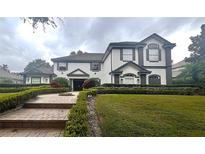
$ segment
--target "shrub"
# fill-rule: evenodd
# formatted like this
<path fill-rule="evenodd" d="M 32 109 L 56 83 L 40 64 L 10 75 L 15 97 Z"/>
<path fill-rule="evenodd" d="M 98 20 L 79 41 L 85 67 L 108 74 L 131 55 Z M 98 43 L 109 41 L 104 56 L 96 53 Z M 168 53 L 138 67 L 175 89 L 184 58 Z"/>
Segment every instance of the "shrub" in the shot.
<path fill-rule="evenodd" d="M 132 87 L 130 88 L 135 87 L 163 87 L 161 88 L 168 87 L 183 87 L 181 88 L 186 87 L 197 87 L 201 88 L 205 87 L 203 85 L 193 84 L 179 84 L 179 83 L 168 85 L 147 85 L 133 84 L 115 84 L 108 83 L 100 85 L 103 87 Z"/>
<path fill-rule="evenodd" d="M 87 136 L 88 134 L 89 127 L 88 126 L 88 121 L 87 112 L 88 114 L 87 105 L 87 98 L 88 92 L 86 91 L 81 91 L 78 96 L 77 100 L 76 105 L 72 107 L 68 116 L 68 121 L 66 122 L 66 126 L 64 132 L 64 136 L 68 137 Z"/>
<path fill-rule="evenodd" d="M 22 87 L 24 88 L 18 87 L 20 88 L 0 88 L 0 93 L 11 93 L 18 92 L 30 89 L 27 87 Z"/>
<path fill-rule="evenodd" d="M 12 88 L 16 87 L 14 88 L 25 87 L 31 87 L 44 86 L 50 86 L 50 84 L 0 84 L 0 87 L 14 87 Z"/>
<path fill-rule="evenodd" d="M 39 94 L 43 94 L 54 93 L 65 92 L 69 90 L 65 88 L 45 88 L 41 87 L 39 88 L 33 88 L 23 91 L 16 93 L 8 94 L 4 94 L 0 95 L 0 112 L 3 112 L 13 108 L 16 108 L 18 106 L 23 105 L 23 103 L 27 100 L 36 96 Z"/>
<path fill-rule="evenodd" d="M 51 87 L 56 88 L 58 88 L 63 87 L 56 81 L 52 81 L 51 83 Z"/>
<path fill-rule="evenodd" d="M 99 83 L 98 79 L 90 78 L 92 79 L 89 79 L 85 80 L 82 86 L 82 87 L 86 89 L 99 86 L 100 85 L 100 81 Z"/>
<path fill-rule="evenodd" d="M 51 83 L 51 87 L 56 87 L 54 88 L 63 87 L 69 87 L 68 82 L 68 80 L 67 79 L 62 77 L 57 77 L 59 78 L 55 78 Z"/>
<path fill-rule="evenodd" d="M 205 95 L 205 89 L 195 88 L 180 88 L 176 89 L 172 88 L 163 88 L 165 89 L 157 88 L 97 88 L 97 89 L 96 93 L 99 94 L 153 94 L 170 95 Z"/>

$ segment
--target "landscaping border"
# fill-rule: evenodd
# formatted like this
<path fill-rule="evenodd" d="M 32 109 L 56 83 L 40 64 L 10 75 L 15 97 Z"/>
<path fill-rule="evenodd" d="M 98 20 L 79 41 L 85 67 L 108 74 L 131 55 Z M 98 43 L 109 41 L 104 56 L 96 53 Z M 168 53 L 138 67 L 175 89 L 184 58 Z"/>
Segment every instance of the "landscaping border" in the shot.
<path fill-rule="evenodd" d="M 74 105 L 68 114 L 68 120 L 66 123 L 66 125 L 64 131 L 64 136 L 67 137 L 84 137 L 88 136 L 89 132 L 88 116 L 87 102 L 87 98 L 89 94 L 89 91 L 81 91 L 78 96 L 76 103 L 76 105 Z"/>
<path fill-rule="evenodd" d="M 35 97 L 40 94 L 56 93 L 65 92 L 69 90 L 65 88 L 46 88 L 40 87 L 38 88 L 33 88 L 19 92 L 5 95 L 0 97 L 0 113 L 4 112 L 10 109 L 12 109 L 24 104 L 24 102 L 30 99 Z"/>

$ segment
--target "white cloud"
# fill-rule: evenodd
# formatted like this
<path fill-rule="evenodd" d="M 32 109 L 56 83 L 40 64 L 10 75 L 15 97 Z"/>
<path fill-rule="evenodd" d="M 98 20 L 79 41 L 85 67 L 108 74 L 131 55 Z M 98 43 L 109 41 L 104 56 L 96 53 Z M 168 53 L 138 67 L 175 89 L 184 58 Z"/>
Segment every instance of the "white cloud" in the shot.
<path fill-rule="evenodd" d="M 58 28 L 54 29 L 48 26 L 46 28 L 46 32 L 44 32 L 42 27 L 40 24 L 38 29 L 33 34 L 33 29 L 31 25 L 27 23 L 26 24 L 19 18 L 0 18 L 0 65 L 4 63 L 7 64 L 12 71 L 22 71 L 28 62 L 38 58 L 44 59 L 50 62 L 51 58 L 69 55 L 71 51 L 78 50 L 82 50 L 88 52 L 104 52 L 110 42 L 127 41 L 139 41 L 144 38 L 153 33 L 157 33 L 172 42 L 177 44 L 172 53 L 172 59 L 176 62 L 180 61 L 190 54 L 187 49 L 189 44 L 191 43 L 189 37 L 199 34 L 201 24 L 203 24 L 205 18 L 65 18 L 63 23 L 58 21 Z"/>

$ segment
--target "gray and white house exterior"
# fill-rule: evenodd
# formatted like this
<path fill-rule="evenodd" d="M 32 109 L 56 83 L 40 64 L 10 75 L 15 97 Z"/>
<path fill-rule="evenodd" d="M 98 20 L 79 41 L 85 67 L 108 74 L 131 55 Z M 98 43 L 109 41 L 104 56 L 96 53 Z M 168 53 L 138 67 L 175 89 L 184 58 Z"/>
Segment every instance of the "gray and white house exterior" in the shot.
<path fill-rule="evenodd" d="M 95 78 L 100 80 L 101 84 L 107 83 L 124 84 L 163 84 L 161 85 L 171 84 L 172 80 L 172 68 L 171 51 L 175 46 L 175 44 L 170 42 L 162 37 L 155 33 L 139 42 L 114 42 L 109 44 L 105 52 L 106 53 L 85 53 L 56 58 L 51 59 L 54 64 L 54 73 L 59 77 L 64 77 L 69 79 L 71 86 L 74 90 L 78 90 L 78 86 L 86 79 L 91 78 Z"/>
<path fill-rule="evenodd" d="M 25 72 L 21 73 L 23 76 L 23 83 L 26 84 L 50 84 L 52 80 L 55 75 L 53 72 L 53 68 L 52 67 L 48 67 L 43 66 L 39 67 L 32 68 L 29 70 L 23 71 Z"/>

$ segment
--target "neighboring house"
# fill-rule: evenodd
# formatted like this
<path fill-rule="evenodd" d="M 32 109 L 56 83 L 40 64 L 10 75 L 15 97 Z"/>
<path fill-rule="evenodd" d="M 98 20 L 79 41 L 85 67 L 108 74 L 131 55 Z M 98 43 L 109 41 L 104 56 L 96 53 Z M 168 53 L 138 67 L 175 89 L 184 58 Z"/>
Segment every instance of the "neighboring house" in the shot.
<path fill-rule="evenodd" d="M 184 61 L 186 60 L 183 60 L 177 63 L 172 65 L 172 77 L 174 78 L 178 76 L 178 75 L 182 73 L 182 72 L 185 68 L 185 65 L 188 63 Z"/>
<path fill-rule="evenodd" d="M 55 75 L 53 72 L 53 68 L 52 67 L 48 67 L 42 66 L 38 68 L 32 68 L 31 70 L 25 71 L 21 74 L 23 74 L 24 84 L 50 84 L 52 80 Z"/>
<path fill-rule="evenodd" d="M 82 84 L 85 79 L 90 78 L 96 78 L 100 80 L 102 85 L 104 83 L 127 84 L 162 84 L 164 85 L 172 83 L 171 49 L 175 47 L 175 44 L 170 42 L 166 40 L 160 36 L 154 33 L 150 36 L 139 42 L 116 42 L 110 43 L 105 52 L 106 53 L 84 53 L 51 59 L 54 63 L 54 73 L 59 77 L 64 77 L 68 79 L 73 90 L 79 90 L 79 88 Z"/>
<path fill-rule="evenodd" d="M 4 66 L 0 66 L 0 83 L 10 83 L 17 84 L 21 84 L 23 83 L 23 79 L 22 75 L 19 74 L 21 73 L 17 73 L 11 72 L 6 68 Z"/>

